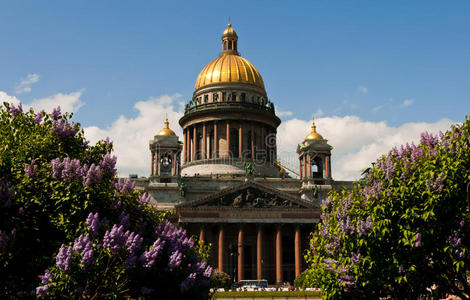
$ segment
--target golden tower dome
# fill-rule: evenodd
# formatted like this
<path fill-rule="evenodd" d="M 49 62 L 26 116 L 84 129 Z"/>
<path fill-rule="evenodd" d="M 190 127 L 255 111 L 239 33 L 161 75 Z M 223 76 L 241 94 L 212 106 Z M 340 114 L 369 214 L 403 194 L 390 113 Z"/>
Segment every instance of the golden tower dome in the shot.
<path fill-rule="evenodd" d="M 312 128 L 311 126 L 312 131 L 306 136 L 305 141 L 310 140 L 321 140 L 325 139 L 318 133 L 317 134 L 315 122 L 313 120 L 312 124 Z"/>
<path fill-rule="evenodd" d="M 200 73 L 197 79 L 195 87 L 196 90 L 200 88 L 211 84 L 232 82 L 235 83 L 244 83 L 254 85 L 263 89 L 265 89 L 263 80 L 258 70 L 248 61 L 240 56 L 237 51 L 237 43 L 238 37 L 234 29 L 228 23 L 228 27 L 224 32 L 222 36 L 222 52 L 219 57 L 210 62 Z"/>
<path fill-rule="evenodd" d="M 168 118 L 166 118 L 164 124 L 164 128 L 157 133 L 158 136 L 176 136 L 175 132 L 169 128 L 169 125 Z"/>

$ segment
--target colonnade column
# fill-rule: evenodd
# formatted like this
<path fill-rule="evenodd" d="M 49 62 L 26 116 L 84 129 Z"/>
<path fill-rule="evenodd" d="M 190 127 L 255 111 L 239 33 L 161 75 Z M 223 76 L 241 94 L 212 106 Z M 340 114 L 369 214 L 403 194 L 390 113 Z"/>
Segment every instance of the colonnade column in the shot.
<path fill-rule="evenodd" d="M 283 281 L 282 266 L 282 231 L 281 225 L 277 226 L 275 242 L 276 246 L 276 283 L 282 283 Z"/>
<path fill-rule="evenodd" d="M 154 174 L 154 163 L 155 165 L 154 160 L 154 154 L 152 151 L 151 156 L 151 176 L 155 175 Z"/>
<path fill-rule="evenodd" d="M 214 143 L 213 149 L 214 153 L 210 155 L 212 156 L 210 157 L 217 158 L 218 156 L 218 138 L 217 125 L 217 121 L 214 121 L 213 129 L 214 133 L 214 139 L 213 143 Z"/>
<path fill-rule="evenodd" d="M 192 160 L 196 160 L 196 156 L 197 140 L 197 129 L 195 125 L 193 128 L 193 134 L 192 151 Z"/>
<path fill-rule="evenodd" d="M 230 121 L 227 120 L 226 129 L 226 140 L 227 144 L 226 151 L 227 156 L 230 157 Z"/>
<path fill-rule="evenodd" d="M 308 159 L 307 169 L 307 173 L 309 177 L 310 177 L 314 176 L 312 175 L 311 156 L 311 155 L 308 155 L 307 159 Z"/>
<path fill-rule="evenodd" d="M 173 176 L 177 175 L 176 160 L 176 153 L 173 153 L 172 160 L 172 171 L 171 175 Z"/>
<path fill-rule="evenodd" d="M 239 135 L 238 133 L 239 137 L 239 155 L 238 155 L 240 159 L 242 157 L 243 147 L 243 135 L 242 122 L 240 122 L 239 127 Z"/>
<path fill-rule="evenodd" d="M 260 225 L 258 225 L 257 238 L 257 279 L 260 280 L 262 279 L 263 275 L 263 267 L 262 263 L 263 261 L 263 257 L 262 252 L 263 254 L 263 250 L 262 243 L 263 245 L 262 226 Z"/>
<path fill-rule="evenodd" d="M 204 225 L 201 225 L 200 230 L 199 237 L 199 241 L 204 242 L 205 242 L 205 230 Z"/>
<path fill-rule="evenodd" d="M 300 226 L 297 225 L 295 229 L 295 235 L 294 239 L 295 247 L 294 245 L 295 261 L 295 277 L 297 277 L 300 275 L 301 271 L 301 258 L 302 260 L 301 253 L 301 237 Z"/>
<path fill-rule="evenodd" d="M 203 140 L 202 147 L 203 147 L 202 152 L 202 159 L 206 159 L 207 158 L 206 156 L 207 150 L 206 133 L 206 123 L 203 123 L 203 138 L 202 136 Z"/>
<path fill-rule="evenodd" d="M 219 272 L 223 272 L 223 267 L 224 249 L 224 229 L 222 225 L 221 224 L 219 228 L 218 241 L 218 270 Z"/>
<path fill-rule="evenodd" d="M 306 164 L 307 166 L 306 161 L 306 156 L 304 153 L 303 160 L 303 172 L 305 177 L 309 177 L 306 175 L 308 175 L 306 171 Z"/>
<path fill-rule="evenodd" d="M 243 267 L 244 257 L 244 253 L 243 244 L 244 246 L 243 227 L 241 226 L 239 227 L 238 236 L 238 281 L 239 281 L 243 280 L 244 266 Z"/>
<path fill-rule="evenodd" d="M 189 128 L 190 127 L 186 128 L 185 143 L 185 161 L 186 163 L 190 161 L 190 133 Z"/>

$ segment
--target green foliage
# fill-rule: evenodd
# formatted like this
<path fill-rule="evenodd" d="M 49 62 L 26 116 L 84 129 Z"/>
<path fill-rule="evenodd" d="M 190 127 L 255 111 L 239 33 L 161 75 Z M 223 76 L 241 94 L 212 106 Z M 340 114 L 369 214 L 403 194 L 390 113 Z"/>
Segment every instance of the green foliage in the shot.
<path fill-rule="evenodd" d="M 219 272 L 215 271 L 212 275 L 210 279 L 210 284 L 211 288 L 217 289 L 220 288 L 228 289 L 231 287 L 232 281 L 230 275 L 224 272 Z"/>
<path fill-rule="evenodd" d="M 323 288 L 325 293 L 324 297 L 329 299 L 352 298 L 406 297 L 415 298 L 425 293 L 427 288 L 436 283 L 441 291 L 467 298 L 470 294 L 470 288 L 467 283 L 465 270 L 470 269 L 470 258 L 469 254 L 470 238 L 466 187 L 470 179 L 470 122 L 467 116 L 465 124 L 453 126 L 449 131 L 439 137 L 423 134 L 419 145 L 409 145 L 393 150 L 378 160 L 374 168 L 369 169 L 363 180 L 357 182 L 351 191 L 333 192 L 330 197 L 322 202 L 322 221 L 311 240 L 312 249 L 306 257 L 310 267 L 305 276 L 304 284 Z"/>

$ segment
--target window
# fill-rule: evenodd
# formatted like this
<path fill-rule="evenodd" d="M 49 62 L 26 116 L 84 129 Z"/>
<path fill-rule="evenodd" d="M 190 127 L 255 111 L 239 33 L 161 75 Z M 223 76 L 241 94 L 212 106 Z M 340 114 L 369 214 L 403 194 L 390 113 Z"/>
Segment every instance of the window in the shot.
<path fill-rule="evenodd" d="M 208 101 L 208 95 L 206 95 L 208 94 L 204 95 L 204 103 L 207 103 Z"/>
<path fill-rule="evenodd" d="M 231 95 L 231 99 L 232 101 L 236 101 L 237 99 L 237 93 L 236 92 L 232 92 Z"/>
<path fill-rule="evenodd" d="M 228 41 L 228 50 L 232 50 L 232 41 Z"/>
<path fill-rule="evenodd" d="M 230 131 L 230 146 L 229 151 L 230 149 L 230 155 L 233 157 L 238 157 L 239 155 L 239 139 L 238 130 L 233 128 Z"/>
<path fill-rule="evenodd" d="M 226 101 L 226 92 L 222 92 L 222 101 Z"/>
<path fill-rule="evenodd" d="M 241 102 L 245 102 L 245 93 L 241 93 L 240 98 Z"/>
<path fill-rule="evenodd" d="M 217 102 L 218 98 L 218 93 L 213 93 L 212 100 L 213 98 L 213 102 Z"/>
<path fill-rule="evenodd" d="M 253 95 L 251 95 L 251 103 L 254 103 L 255 101 L 255 96 Z"/>

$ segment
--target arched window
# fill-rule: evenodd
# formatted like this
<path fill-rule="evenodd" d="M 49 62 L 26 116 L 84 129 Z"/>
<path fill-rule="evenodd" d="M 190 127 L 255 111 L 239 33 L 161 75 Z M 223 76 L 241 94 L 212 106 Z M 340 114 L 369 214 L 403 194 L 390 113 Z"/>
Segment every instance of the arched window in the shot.
<path fill-rule="evenodd" d="M 320 157 L 316 157 L 311 160 L 312 176 L 315 178 L 322 178 L 323 176 L 323 165 L 322 160 Z"/>

